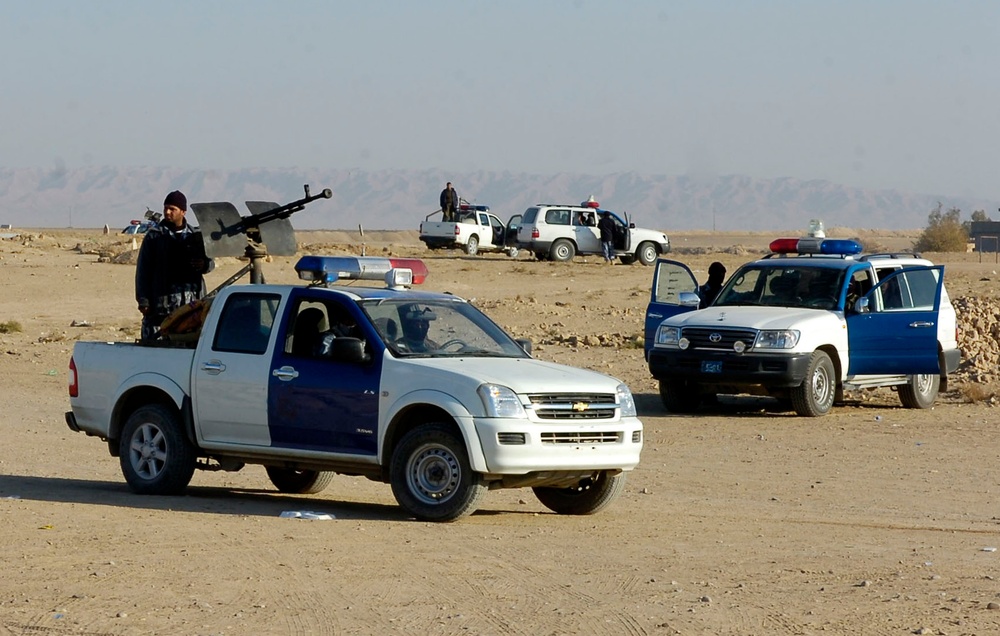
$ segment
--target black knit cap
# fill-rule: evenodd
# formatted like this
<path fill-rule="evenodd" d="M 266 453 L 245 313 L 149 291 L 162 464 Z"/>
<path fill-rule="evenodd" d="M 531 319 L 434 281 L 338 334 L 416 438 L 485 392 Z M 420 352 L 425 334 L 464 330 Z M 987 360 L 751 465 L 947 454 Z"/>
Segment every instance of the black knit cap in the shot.
<path fill-rule="evenodd" d="M 171 206 L 175 206 L 183 211 L 187 211 L 187 201 L 186 196 L 181 192 L 176 190 L 169 193 L 164 200 L 164 207 Z"/>

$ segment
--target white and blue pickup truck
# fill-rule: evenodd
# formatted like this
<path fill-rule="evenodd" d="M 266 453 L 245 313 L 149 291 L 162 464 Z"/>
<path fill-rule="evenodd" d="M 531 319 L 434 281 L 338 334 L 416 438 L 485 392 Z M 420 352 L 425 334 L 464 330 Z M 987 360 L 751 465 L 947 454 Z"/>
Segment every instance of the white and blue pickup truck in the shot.
<path fill-rule="evenodd" d="M 645 321 L 645 353 L 651 375 L 658 380 L 662 402 L 669 412 L 690 413 L 719 394 L 769 395 L 780 399 L 802 416 L 822 416 L 850 390 L 892 386 L 905 408 L 930 408 L 960 362 L 955 311 L 944 287 L 944 269 L 914 254 L 861 254 L 862 246 L 854 240 L 810 236 L 774 240 L 768 257 L 740 266 L 709 306 L 699 309 L 698 283 L 682 262 L 658 260 Z"/>
<path fill-rule="evenodd" d="M 238 471 L 246 464 L 263 465 L 271 482 L 283 493 L 317 493 L 329 484 L 334 474 L 358 475 L 390 484 L 398 503 L 417 519 L 449 522 L 473 512 L 488 489 L 531 487 L 542 504 L 561 514 L 591 514 L 604 508 L 622 492 L 626 474 L 639 463 L 644 431 L 627 385 L 600 373 L 532 359 L 527 341 L 516 341 L 467 301 L 449 294 L 413 291 L 409 284 L 422 282 L 428 270 L 421 260 L 304 256 L 295 268 L 308 285 L 232 285 L 221 290 L 207 308 L 199 336 L 188 344 L 168 341 L 162 344 L 78 342 L 73 349 L 69 380 L 71 411 L 65 415 L 70 428 L 105 440 L 112 455 L 118 456 L 126 482 L 136 493 L 173 495 L 183 493 L 197 469 Z M 384 288 L 332 284 L 338 280 L 353 284 L 360 280 L 385 280 Z"/>

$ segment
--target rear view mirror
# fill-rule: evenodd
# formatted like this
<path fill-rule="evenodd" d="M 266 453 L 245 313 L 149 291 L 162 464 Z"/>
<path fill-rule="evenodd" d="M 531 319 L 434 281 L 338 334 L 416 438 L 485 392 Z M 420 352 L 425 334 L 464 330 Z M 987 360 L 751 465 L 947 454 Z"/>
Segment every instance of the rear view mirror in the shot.
<path fill-rule="evenodd" d="M 527 354 L 531 354 L 532 345 L 530 339 L 519 338 L 514 340 Z"/>
<path fill-rule="evenodd" d="M 365 343 L 362 339 L 351 337 L 338 337 L 333 339 L 330 350 L 329 357 L 337 362 L 352 363 L 356 364 L 368 362 L 369 357 L 365 350 Z"/>

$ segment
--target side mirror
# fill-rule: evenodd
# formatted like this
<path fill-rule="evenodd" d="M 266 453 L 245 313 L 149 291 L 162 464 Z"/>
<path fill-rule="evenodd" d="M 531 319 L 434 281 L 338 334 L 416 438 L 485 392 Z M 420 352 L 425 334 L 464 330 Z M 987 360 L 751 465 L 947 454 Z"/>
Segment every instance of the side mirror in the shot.
<path fill-rule="evenodd" d="M 866 297 L 862 297 L 857 300 L 854 305 L 854 309 L 856 313 L 869 313 L 869 299 Z"/>
<path fill-rule="evenodd" d="M 532 348 L 532 344 L 530 340 L 523 338 L 515 339 L 515 341 L 526 353 L 530 355 Z"/>
<path fill-rule="evenodd" d="M 636 226 L 635 225 L 633 222 L 630 222 L 628 226 L 631 229 L 635 229 Z"/>
<path fill-rule="evenodd" d="M 678 296 L 678 301 L 680 306 L 698 308 L 701 301 L 699 295 L 693 292 L 680 292 Z"/>
<path fill-rule="evenodd" d="M 331 346 L 329 352 L 329 357 L 338 362 L 358 364 L 369 362 L 369 357 L 365 350 L 365 343 L 362 339 L 351 337 L 337 337 L 332 340 Z"/>

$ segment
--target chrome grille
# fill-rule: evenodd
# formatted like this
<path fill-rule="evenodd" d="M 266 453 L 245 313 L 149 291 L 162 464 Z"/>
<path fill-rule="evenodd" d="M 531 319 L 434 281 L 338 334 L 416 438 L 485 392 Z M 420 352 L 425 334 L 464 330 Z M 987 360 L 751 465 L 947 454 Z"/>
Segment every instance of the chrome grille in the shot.
<path fill-rule="evenodd" d="M 610 419 L 614 418 L 617 406 L 615 394 L 582 394 L 529 394 L 528 398 L 534 411 L 539 419 L 554 420 L 579 420 Z"/>
<path fill-rule="evenodd" d="M 712 328 L 698 327 L 688 327 L 682 329 L 682 337 L 687 338 L 690 344 L 689 349 L 702 349 L 732 351 L 735 341 L 742 341 L 749 349 L 753 346 L 757 334 L 756 330 L 745 329 Z"/>
<path fill-rule="evenodd" d="M 595 431 L 593 432 L 543 432 L 541 435 L 541 442 L 549 444 L 611 444 L 620 442 L 620 433 L 611 431 Z"/>

